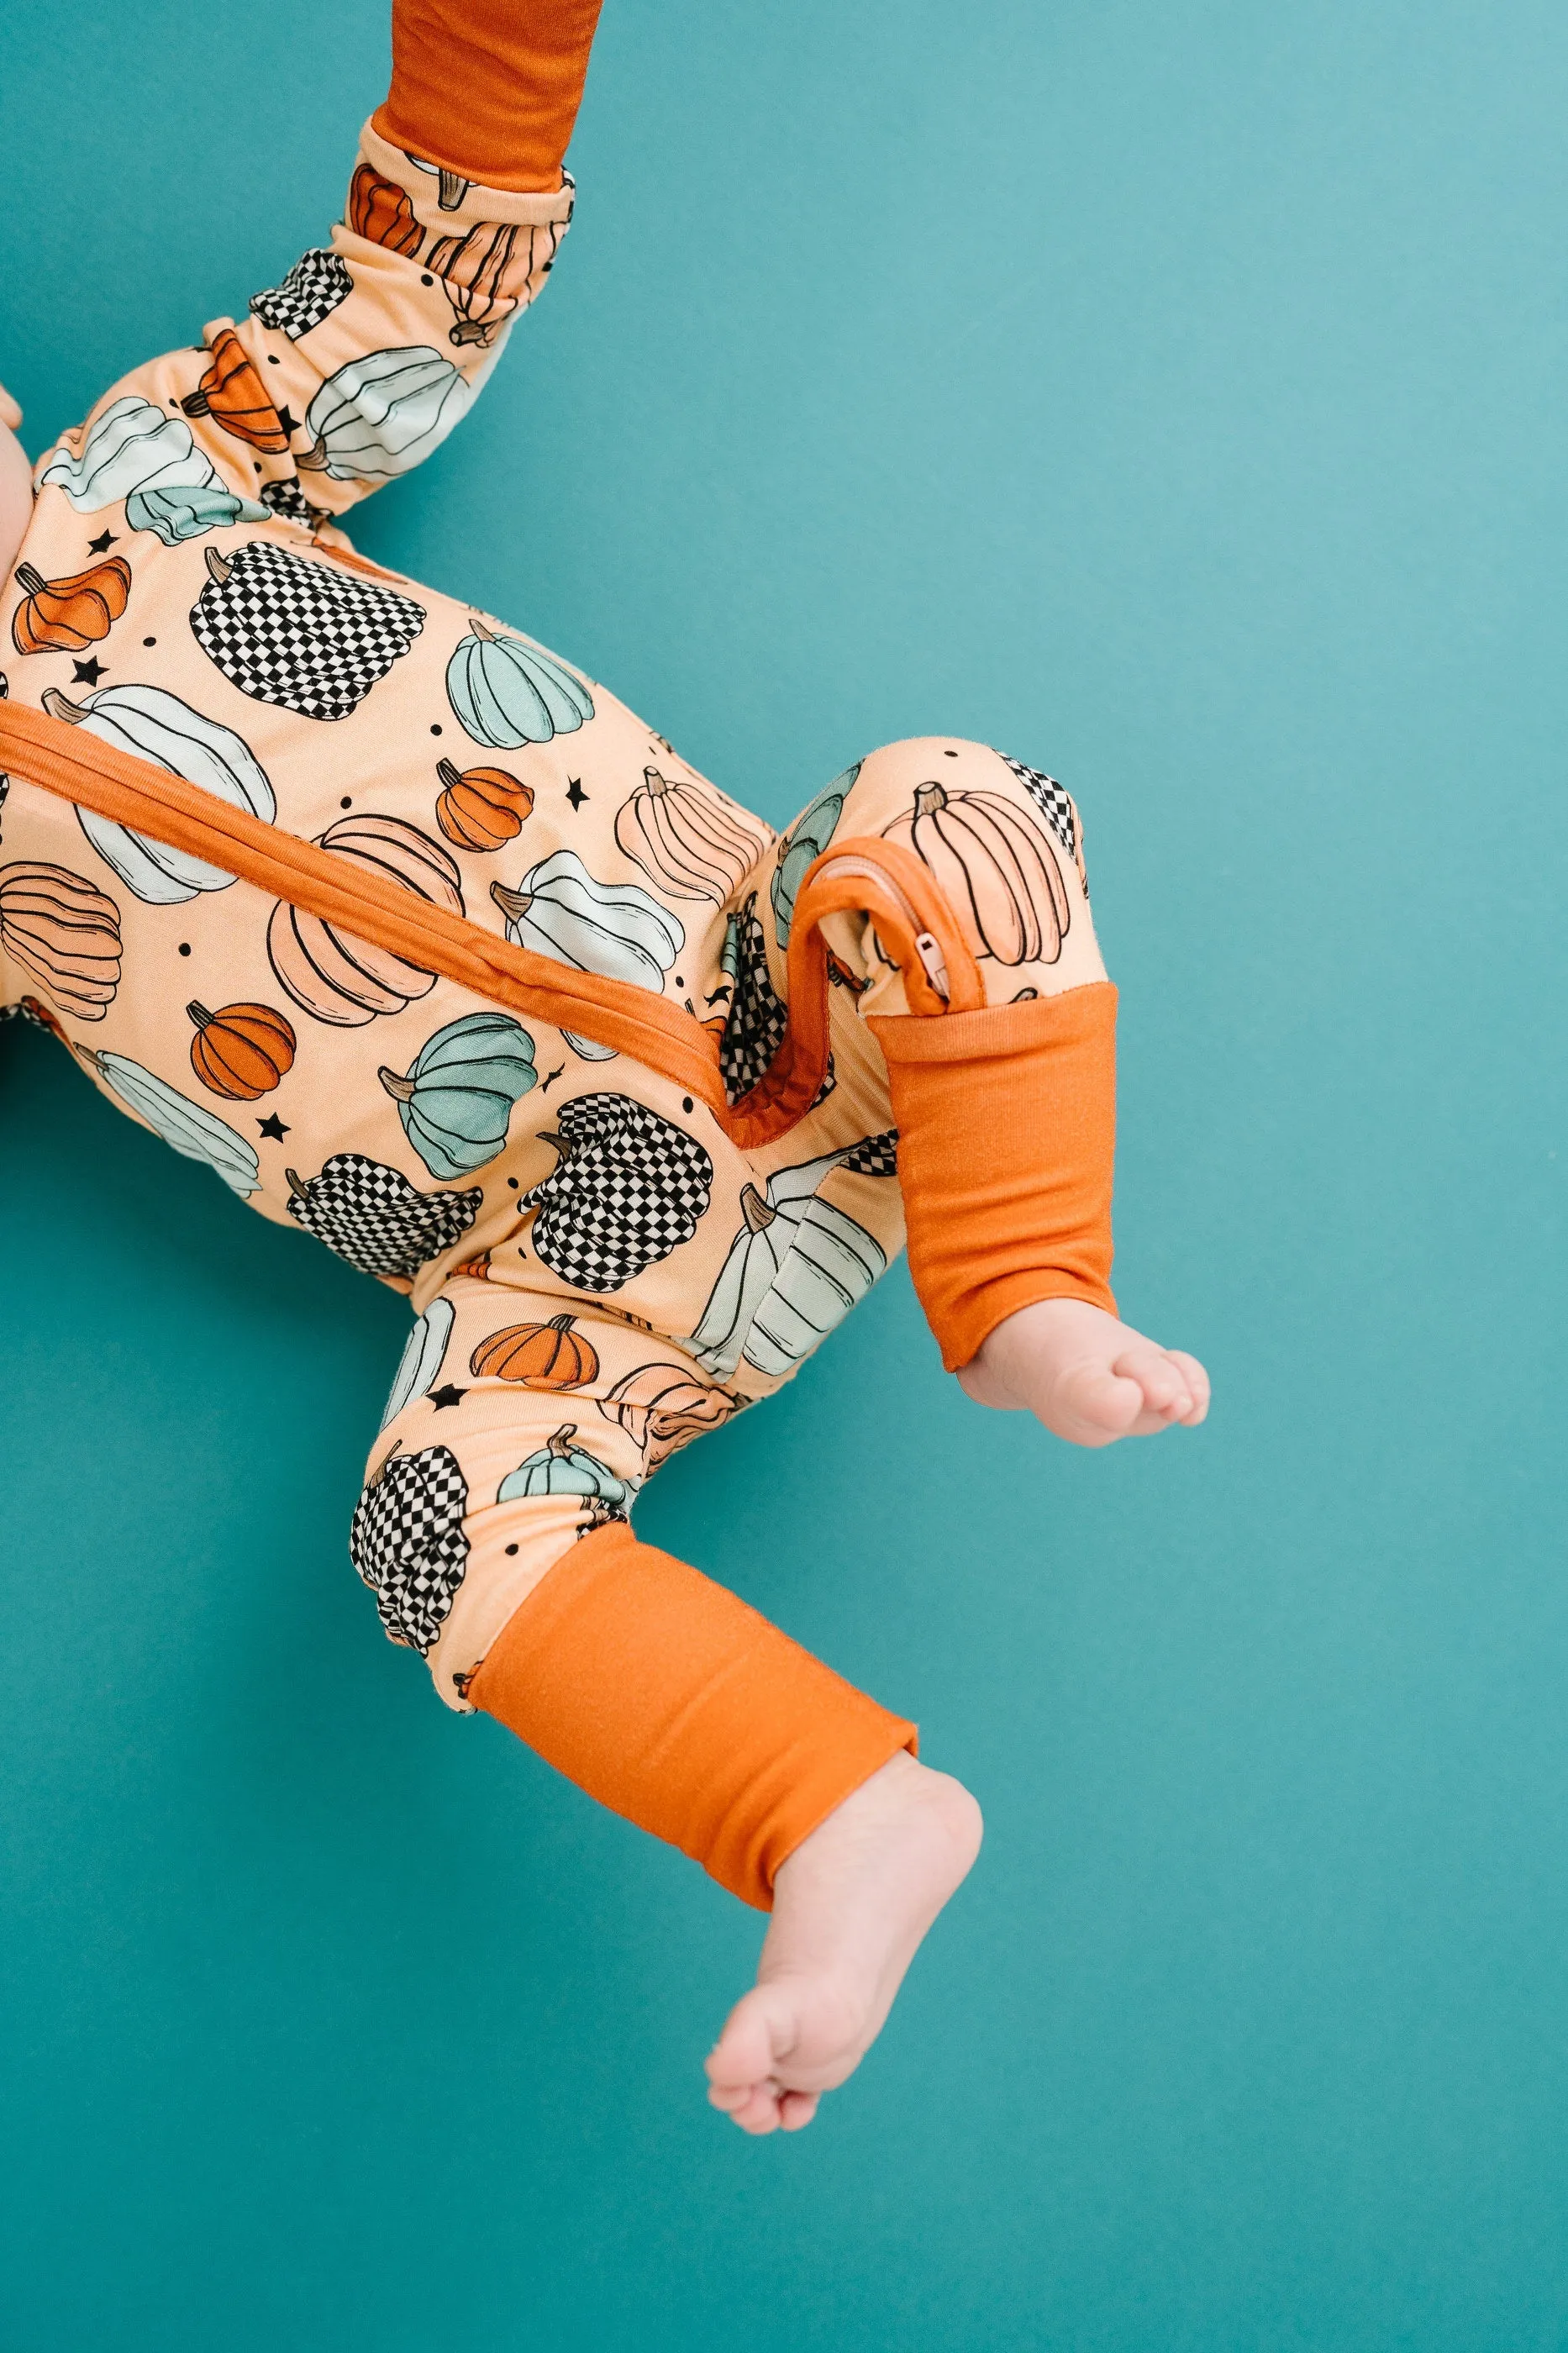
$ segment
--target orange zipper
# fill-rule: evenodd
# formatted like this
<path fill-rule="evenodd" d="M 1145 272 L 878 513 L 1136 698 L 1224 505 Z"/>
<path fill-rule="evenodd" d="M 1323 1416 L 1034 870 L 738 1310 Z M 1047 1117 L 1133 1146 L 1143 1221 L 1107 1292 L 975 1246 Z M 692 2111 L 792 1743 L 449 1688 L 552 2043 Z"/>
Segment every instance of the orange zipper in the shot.
<path fill-rule="evenodd" d="M 868 911 L 902 967 L 912 1010 L 928 1014 L 974 1009 L 984 1002 L 977 966 L 950 906 L 921 860 L 900 845 L 872 839 L 847 840 L 809 867 L 797 894 L 788 959 L 789 1026 L 767 1073 L 732 1106 L 726 1099 L 716 1037 L 692 1016 L 644 987 L 584 972 L 521 948 L 150 763 L 24 704 L 0 701 L 0 769 L 162 843 L 204 860 L 276 897 L 490 1000 L 625 1052 L 700 1099 L 739 1148 L 752 1150 L 789 1132 L 817 1097 L 828 1063 L 829 983 L 820 922 L 832 912 Z"/>

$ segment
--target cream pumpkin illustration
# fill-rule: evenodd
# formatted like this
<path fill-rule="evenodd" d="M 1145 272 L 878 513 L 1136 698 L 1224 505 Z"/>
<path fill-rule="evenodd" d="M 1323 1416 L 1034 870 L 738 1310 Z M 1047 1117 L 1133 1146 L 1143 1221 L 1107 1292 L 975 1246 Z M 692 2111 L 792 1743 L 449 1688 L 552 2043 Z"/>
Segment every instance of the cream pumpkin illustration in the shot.
<path fill-rule="evenodd" d="M 115 748 L 146 760 L 268 824 L 276 818 L 276 798 L 267 776 L 242 738 L 167 691 L 148 685 L 126 684 L 100 689 L 78 704 L 53 688 L 41 698 L 49 715 L 75 724 Z M 174 905 L 231 886 L 235 876 L 191 854 L 164 845 L 86 808 L 78 808 L 81 829 L 106 862 L 137 897 L 153 905 Z"/>
<path fill-rule="evenodd" d="M 687 934 L 679 918 L 637 884 L 605 884 L 591 875 L 574 850 L 561 849 L 526 871 L 515 890 L 493 884 L 490 896 L 505 916 L 507 937 L 516 944 L 583 970 L 658 990 L 682 951 Z"/>

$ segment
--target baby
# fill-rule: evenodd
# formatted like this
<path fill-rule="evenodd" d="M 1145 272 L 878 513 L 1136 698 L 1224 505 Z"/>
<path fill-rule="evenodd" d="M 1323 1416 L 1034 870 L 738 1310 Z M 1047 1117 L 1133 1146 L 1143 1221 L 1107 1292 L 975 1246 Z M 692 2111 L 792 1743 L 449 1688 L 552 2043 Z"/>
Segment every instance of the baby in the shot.
<path fill-rule="evenodd" d="M 663 1459 L 786 1380 L 902 1246 L 945 1362 L 972 1398 L 1090 1447 L 1204 1419 L 1204 1370 L 1119 1322 L 1109 1288 L 1114 1005 L 1089 922 L 1078 810 L 1053 779 L 978 744 L 937 737 L 885 747 L 844 771 L 779 838 L 698 775 L 599 685 L 514 629 L 363 561 L 337 518 L 437 447 L 466 410 L 553 261 L 573 210 L 563 160 L 581 93 L 598 0 L 395 0 L 394 89 L 364 133 L 342 223 L 234 322 L 131 375 L 30 471 L 6 402 L 1 433 L 0 1006 L 54 1030 L 110 1098 L 255 1205 L 408 1294 L 416 1315 L 354 1514 L 350 1549 L 392 1639 L 420 1651 L 448 1705 L 490 1712 L 599 1799 L 679 1847 L 771 1919 L 757 1975 L 708 2059 L 710 2100 L 750 2133 L 802 2126 L 876 2037 L 918 1943 L 975 1858 L 981 1818 L 966 1790 L 917 1759 L 914 1726 L 854 1690 L 722 1588 L 630 1533 L 632 1501 Z"/>

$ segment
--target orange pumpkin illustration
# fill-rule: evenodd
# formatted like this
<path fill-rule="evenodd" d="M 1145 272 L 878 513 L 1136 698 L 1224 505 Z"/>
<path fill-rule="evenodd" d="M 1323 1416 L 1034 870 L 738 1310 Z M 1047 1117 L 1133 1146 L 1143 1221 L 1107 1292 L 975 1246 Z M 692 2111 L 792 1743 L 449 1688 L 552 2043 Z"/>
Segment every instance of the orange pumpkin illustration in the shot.
<path fill-rule="evenodd" d="M 496 851 L 515 837 L 534 806 L 534 791 L 524 782 L 500 768 L 478 767 L 461 773 L 449 759 L 438 762 L 437 774 L 443 787 L 435 806 L 437 821 L 447 839 L 459 847 L 480 852 Z"/>
<path fill-rule="evenodd" d="M 191 1047 L 191 1061 L 197 1077 L 213 1092 L 232 1101 L 254 1101 L 276 1088 L 293 1064 L 297 1045 L 296 1034 L 286 1018 L 262 1004 L 239 1003 L 225 1007 L 214 1015 L 194 1000 L 185 1009 L 198 1029 Z"/>
<path fill-rule="evenodd" d="M 234 328 L 221 328 L 211 344 L 211 362 L 197 388 L 180 404 L 187 417 L 211 416 L 226 431 L 258 451 L 283 455 L 290 448 L 288 434 L 255 366 Z"/>
<path fill-rule="evenodd" d="M 16 577 L 26 593 L 13 617 L 12 633 L 17 650 L 24 654 L 52 650 L 79 653 L 107 636 L 112 625 L 125 611 L 132 577 L 130 565 L 121 558 L 110 558 L 78 575 L 47 581 L 27 563 L 16 566 Z"/>
<path fill-rule="evenodd" d="M 884 828 L 882 837 L 912 848 L 931 871 L 977 953 L 1009 966 L 1027 962 L 1056 963 L 1071 918 L 1065 883 L 1053 849 L 1041 828 L 1011 800 L 983 789 L 951 791 L 935 781 L 917 786 L 911 812 Z"/>
<path fill-rule="evenodd" d="M 418 255 L 425 237 L 415 216 L 411 201 L 405 190 L 377 174 L 369 164 L 361 163 L 352 179 L 347 211 L 347 225 L 358 235 L 411 259 Z"/>
<path fill-rule="evenodd" d="M 526 1323 L 505 1328 L 480 1345 L 472 1355 L 469 1367 L 475 1377 L 495 1377 L 537 1390 L 564 1390 L 581 1387 L 597 1377 L 600 1361 L 593 1346 L 576 1332 L 573 1316 L 564 1314 L 545 1323 Z"/>

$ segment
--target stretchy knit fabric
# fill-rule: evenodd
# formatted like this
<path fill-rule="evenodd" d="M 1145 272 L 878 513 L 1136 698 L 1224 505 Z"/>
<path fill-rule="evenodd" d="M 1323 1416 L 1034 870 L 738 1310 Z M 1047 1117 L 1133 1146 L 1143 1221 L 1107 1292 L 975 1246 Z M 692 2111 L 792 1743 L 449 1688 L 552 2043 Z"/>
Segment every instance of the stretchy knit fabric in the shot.
<path fill-rule="evenodd" d="M 625 1533 L 638 1488 L 672 1451 L 780 1386 L 879 1277 L 910 1230 L 915 1282 L 950 1365 L 1029 1299 L 1068 1295 L 1108 1305 L 1111 992 L 1089 923 L 1077 808 L 1053 779 L 977 744 L 930 737 L 874 751 L 818 792 L 782 837 L 725 797 L 600 685 L 510 626 L 357 558 L 337 518 L 436 448 L 466 411 L 556 256 L 574 199 L 555 174 L 574 95 L 526 160 L 551 184 L 530 192 L 418 107 L 418 46 L 437 12 L 399 8 L 395 140 L 367 125 L 343 222 L 233 321 L 125 377 L 39 465 L 32 525 L 0 602 L 7 701 L 0 701 L 0 1007 L 48 1026 L 113 1101 L 258 1208 L 409 1294 L 416 1315 L 353 1521 L 350 1549 L 391 1637 L 419 1651 L 449 1705 L 483 1704 L 589 1788 L 762 1904 L 787 1852 L 911 1734 L 715 1587 Z M 91 782 L 94 767 L 142 792 L 132 822 Z"/>

